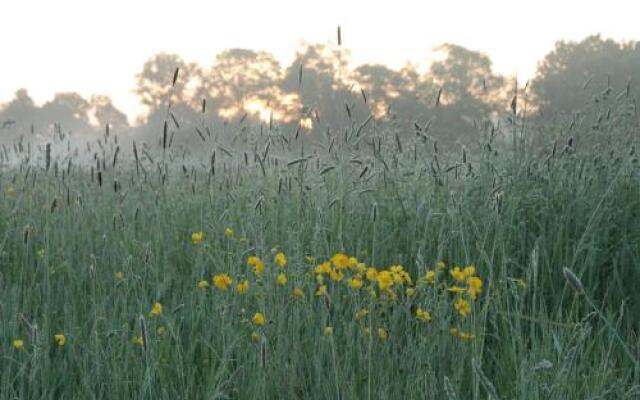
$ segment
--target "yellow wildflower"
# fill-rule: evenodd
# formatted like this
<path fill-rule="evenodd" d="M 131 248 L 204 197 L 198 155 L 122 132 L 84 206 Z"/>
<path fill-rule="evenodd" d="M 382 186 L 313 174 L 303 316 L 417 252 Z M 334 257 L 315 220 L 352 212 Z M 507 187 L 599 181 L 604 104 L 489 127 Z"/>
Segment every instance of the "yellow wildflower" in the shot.
<path fill-rule="evenodd" d="M 348 267 L 349 265 L 349 257 L 343 253 L 339 252 L 338 251 L 331 259 L 331 261 L 336 268 L 339 269 L 343 269 Z"/>
<path fill-rule="evenodd" d="M 395 269 L 392 266 L 391 273 L 394 283 L 399 284 L 405 284 L 405 283 L 410 285 L 412 284 L 412 280 L 408 272 L 404 271 L 401 266 L 397 266 L 400 267 Z"/>
<path fill-rule="evenodd" d="M 232 284 L 232 280 L 230 276 L 224 273 L 220 273 L 222 274 L 218 274 L 213 277 L 213 283 L 218 289 L 225 290 Z"/>
<path fill-rule="evenodd" d="M 391 272 L 384 270 L 377 274 L 377 282 L 380 289 L 381 290 L 383 290 L 393 286 L 394 282 L 393 277 Z"/>
<path fill-rule="evenodd" d="M 21 350 L 24 346 L 24 341 L 20 339 L 14 339 L 12 343 L 13 347 L 17 350 Z"/>
<path fill-rule="evenodd" d="M 476 271 L 476 269 L 474 265 L 468 265 L 463 269 L 463 273 L 465 276 L 466 277 L 471 277 L 475 275 Z"/>
<path fill-rule="evenodd" d="M 282 268 L 286 267 L 287 263 L 287 259 L 284 253 L 282 252 L 278 252 L 275 257 L 275 262 L 278 267 Z"/>
<path fill-rule="evenodd" d="M 470 297 L 474 300 L 476 300 L 479 293 L 481 293 L 483 284 L 482 280 L 477 277 L 473 276 L 468 278 L 467 277 L 468 290 Z"/>
<path fill-rule="evenodd" d="M 369 281 L 373 282 L 377 281 L 378 272 L 376 268 L 374 267 L 368 267 L 366 271 L 366 277 Z"/>
<path fill-rule="evenodd" d="M 153 304 L 153 305 L 149 315 L 152 317 L 156 317 L 162 314 L 162 305 L 159 303 L 157 302 Z"/>
<path fill-rule="evenodd" d="M 132 338 L 132 343 L 139 346 L 143 346 L 144 344 L 144 340 L 142 336 L 134 336 L 136 337 Z"/>
<path fill-rule="evenodd" d="M 342 281 L 344 274 L 340 270 L 336 268 L 330 272 L 330 278 L 335 281 L 338 282 Z"/>
<path fill-rule="evenodd" d="M 356 257 L 349 257 L 348 260 L 348 267 L 352 269 L 356 268 L 358 264 L 358 261 Z"/>
<path fill-rule="evenodd" d="M 465 273 L 459 268 L 461 267 L 455 266 L 450 272 L 451 276 L 457 281 L 460 282 L 464 282 L 466 277 Z"/>
<path fill-rule="evenodd" d="M 315 296 L 322 296 L 327 295 L 327 287 L 326 285 L 322 285 L 318 287 L 315 294 L 317 295 Z"/>
<path fill-rule="evenodd" d="M 286 285 L 288 280 L 286 275 L 284 273 L 280 273 L 277 278 L 277 283 L 281 286 L 282 286 Z"/>
<path fill-rule="evenodd" d="M 292 296 L 296 299 L 300 299 L 304 298 L 304 292 L 301 288 L 297 287 L 295 287 L 292 292 Z"/>
<path fill-rule="evenodd" d="M 399 273 L 403 271 L 403 266 L 399 265 L 394 265 L 389 268 L 389 270 L 390 272 L 395 273 Z"/>
<path fill-rule="evenodd" d="M 243 280 L 236 285 L 236 292 L 239 294 L 243 294 L 247 293 L 250 287 L 249 281 L 247 280 Z"/>
<path fill-rule="evenodd" d="M 386 340 L 388 337 L 388 333 L 386 329 L 381 327 L 377 330 L 378 337 L 382 340 Z"/>
<path fill-rule="evenodd" d="M 466 300 L 462 298 L 457 298 L 459 299 L 455 302 L 454 307 L 458 312 L 461 316 L 465 317 L 467 315 L 471 313 L 471 306 Z"/>
<path fill-rule="evenodd" d="M 324 329 L 323 334 L 328 337 L 333 335 L 333 328 L 330 326 L 326 326 Z"/>
<path fill-rule="evenodd" d="M 193 232 L 191 236 L 191 240 L 194 245 L 200 244 L 204 242 L 204 235 L 203 231 L 196 231 L 198 232 Z"/>
<path fill-rule="evenodd" d="M 332 270 L 331 268 L 331 264 L 328 262 L 324 262 L 324 263 L 317 265 L 315 269 L 315 273 L 319 275 L 325 274 L 329 274 Z"/>
<path fill-rule="evenodd" d="M 419 320 L 426 322 L 431 321 L 431 314 L 427 311 L 420 308 L 419 307 L 416 311 L 416 318 Z"/>
<path fill-rule="evenodd" d="M 64 334 L 61 333 L 59 334 L 54 335 L 54 340 L 59 347 L 64 346 L 66 342 L 66 338 Z"/>
<path fill-rule="evenodd" d="M 124 272 L 120 271 L 116 272 L 115 272 L 114 276 L 116 280 L 116 281 L 120 282 L 124 280 L 125 274 L 124 276 Z"/>
<path fill-rule="evenodd" d="M 359 274 L 365 274 L 367 270 L 366 264 L 364 263 L 358 263 L 355 268 L 356 272 Z"/>
<path fill-rule="evenodd" d="M 431 285 L 433 285 L 435 282 L 436 273 L 432 270 L 428 270 L 424 278 L 425 282 Z"/>
<path fill-rule="evenodd" d="M 232 238 L 234 236 L 234 232 L 230 227 L 226 227 L 224 231 L 224 236 L 228 238 Z"/>
<path fill-rule="evenodd" d="M 255 266 L 256 264 L 260 259 L 256 256 L 252 256 L 254 255 L 247 257 L 247 265 L 251 266 Z"/>
<path fill-rule="evenodd" d="M 263 314 L 261 313 L 256 313 L 253 317 L 253 323 L 257 326 L 263 326 L 266 322 L 266 320 Z"/>
<path fill-rule="evenodd" d="M 206 280 L 200 280 L 199 282 L 198 280 L 197 287 L 199 289 L 207 289 L 209 286 L 209 282 Z"/>
<path fill-rule="evenodd" d="M 259 260 L 253 267 L 254 268 L 254 272 L 256 275 L 260 275 L 264 270 L 264 264 L 263 262 Z"/>
<path fill-rule="evenodd" d="M 407 297 L 411 297 L 415 295 L 416 291 L 416 289 L 412 287 L 410 287 L 406 289 L 405 294 L 406 292 Z"/>
<path fill-rule="evenodd" d="M 354 277 L 349 280 L 349 284 L 352 289 L 356 290 L 360 289 L 363 285 L 363 281 L 358 277 Z"/>
<path fill-rule="evenodd" d="M 263 262 L 259 257 L 255 256 L 249 256 L 247 260 L 248 265 L 253 267 L 255 275 L 256 274 L 257 275 L 261 274 L 264 270 L 264 264 Z"/>

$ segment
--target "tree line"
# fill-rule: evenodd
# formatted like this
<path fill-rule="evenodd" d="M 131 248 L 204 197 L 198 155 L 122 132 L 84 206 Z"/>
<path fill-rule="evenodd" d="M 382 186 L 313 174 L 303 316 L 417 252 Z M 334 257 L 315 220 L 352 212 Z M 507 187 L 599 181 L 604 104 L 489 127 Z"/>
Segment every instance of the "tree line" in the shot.
<path fill-rule="evenodd" d="M 370 117 L 396 124 L 400 130 L 408 125 L 427 129 L 444 144 L 472 141 L 477 122 L 515 107 L 513 101 L 516 90 L 525 95 L 531 112 L 539 119 L 549 115 L 570 114 L 599 99 L 602 93 L 630 92 L 633 82 L 640 80 L 640 42 L 618 42 L 595 35 L 576 42 L 559 40 L 553 50 L 540 61 L 532 81 L 518 88 L 514 78 L 502 76 L 493 71 L 491 59 L 485 54 L 453 44 L 444 44 L 436 48 L 437 60 L 425 71 L 410 63 L 397 70 L 378 64 L 351 67 L 349 51 L 336 44 L 302 44 L 290 65 L 282 66 L 271 53 L 246 49 L 229 49 L 217 55 L 209 67 L 187 62 L 178 55 L 162 53 L 149 58 L 136 76 L 135 93 L 149 112 L 134 128 L 130 126 L 126 115 L 114 105 L 108 96 L 98 95 L 86 99 L 74 92 L 58 93 L 47 103 L 37 107 L 25 88 L 18 90 L 12 100 L 0 107 L 0 136 L 18 135 L 30 131 L 44 132 L 53 128 L 82 134 L 108 128 L 149 137 L 156 134 L 167 117 L 169 103 L 174 124 L 203 123 L 222 126 L 234 121 L 296 125 L 309 132 L 337 128 L 353 121 Z M 172 85 L 176 69 L 180 72 Z"/>

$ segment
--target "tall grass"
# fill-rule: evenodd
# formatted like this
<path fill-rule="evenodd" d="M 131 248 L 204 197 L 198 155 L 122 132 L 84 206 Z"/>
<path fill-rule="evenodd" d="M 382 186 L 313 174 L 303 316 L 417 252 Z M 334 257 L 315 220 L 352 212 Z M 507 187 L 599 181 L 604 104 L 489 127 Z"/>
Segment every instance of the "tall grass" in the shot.
<path fill-rule="evenodd" d="M 166 127 L 159 150 L 134 144 L 130 153 L 106 134 L 90 167 L 72 162 L 74 156 L 56 155 L 49 144 L 41 155 L 3 170 L 0 209 L 0 398 L 405 398 L 632 399 L 640 397 L 640 372 L 637 368 L 640 303 L 640 174 L 637 153 L 637 126 L 617 116 L 595 131 L 587 118 L 570 133 L 562 133 L 554 126 L 542 126 L 513 148 L 501 144 L 495 127 L 486 124 L 477 147 L 458 154 L 439 152 L 431 141 L 374 122 L 310 139 L 274 126 L 239 130 L 234 147 L 199 133 L 212 155 L 200 163 L 181 159 L 182 150 L 168 144 Z M 471 315 L 462 321 L 452 311 L 450 295 L 432 290 L 419 297 L 434 317 L 430 323 L 417 324 L 414 315 L 417 304 L 404 294 L 361 321 L 354 320 L 353 311 L 374 304 L 363 293 L 332 285 L 329 298 L 315 296 L 316 285 L 308 255 L 322 262 L 341 250 L 372 266 L 402 265 L 416 281 L 442 259 L 449 265 L 474 264 L 485 285 Z M 249 293 L 196 288 L 197 282 L 222 272 L 251 282 Z M 288 285 L 282 288 L 275 283 L 274 253 L 280 250 L 287 254 Z M 259 255 L 267 264 L 264 278 L 256 281 L 246 263 L 248 255 Z M 563 267 L 574 271 L 584 290 L 575 291 L 562 276 Z M 476 336 L 465 342 L 449 333 L 451 327 L 461 324 Z M 268 323 L 258 330 L 250 320 L 257 311 L 265 313 Z M 294 301 L 290 294 L 295 285 L 306 291 L 304 300 Z M 161 316 L 148 314 L 155 301 L 164 305 Z M 204 231 L 204 243 L 192 244 L 192 232 Z M 388 339 L 380 340 L 374 332 L 379 326 L 388 330 Z M 66 344 L 58 347 L 52 335 L 65 334 Z M 16 337 L 25 340 L 22 350 L 11 346 Z M 233 230 L 232 238 L 222 234 L 227 226 Z M 131 342 L 141 336 L 144 347 Z"/>

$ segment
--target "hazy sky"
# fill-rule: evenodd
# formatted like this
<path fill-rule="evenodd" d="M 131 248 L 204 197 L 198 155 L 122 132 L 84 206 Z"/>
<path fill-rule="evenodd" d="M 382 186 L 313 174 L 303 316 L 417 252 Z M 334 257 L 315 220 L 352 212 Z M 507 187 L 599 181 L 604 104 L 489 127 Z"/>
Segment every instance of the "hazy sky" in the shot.
<path fill-rule="evenodd" d="M 135 76 L 149 56 L 162 51 L 178 53 L 188 61 L 195 61 L 208 66 L 216 54 L 225 48 L 242 47 L 271 51 L 285 65 L 291 60 L 300 41 L 319 42 L 335 41 L 337 24 L 343 28 L 343 44 L 350 49 L 356 63 L 385 63 L 393 67 L 401 67 L 406 61 L 427 64 L 430 49 L 443 42 L 452 42 L 487 53 L 493 59 L 495 69 L 500 73 L 527 78 L 533 74 L 536 64 L 560 38 L 578 40 L 596 32 L 618 40 L 640 39 L 640 0 L 520 0 L 359 1 L 333 0 L 309 1 L 296 0 L 221 1 L 174 0 L 0 0 L 0 103 L 8 101 L 17 88 L 26 87 L 38 103 L 48 100 L 58 91 L 76 91 L 87 97 L 93 94 L 109 94 L 119 108 L 133 115 L 141 110 L 132 91 Z"/>

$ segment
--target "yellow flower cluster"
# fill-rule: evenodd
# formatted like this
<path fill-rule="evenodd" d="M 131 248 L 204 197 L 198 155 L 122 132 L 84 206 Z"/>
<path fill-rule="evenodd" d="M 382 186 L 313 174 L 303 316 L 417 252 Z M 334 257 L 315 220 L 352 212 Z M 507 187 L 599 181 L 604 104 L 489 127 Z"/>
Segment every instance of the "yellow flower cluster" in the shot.
<path fill-rule="evenodd" d="M 257 326 L 261 326 L 265 325 L 266 321 L 266 320 L 265 316 L 261 313 L 257 312 L 253 317 L 253 323 Z"/>
<path fill-rule="evenodd" d="M 194 245 L 196 245 L 200 244 L 204 242 L 204 232 L 202 231 L 195 231 L 197 232 L 193 232 L 191 236 L 191 240 Z"/>
<path fill-rule="evenodd" d="M 213 278 L 213 283 L 215 287 L 221 290 L 226 290 L 233 282 L 230 276 L 224 273 L 216 274 Z"/>
<path fill-rule="evenodd" d="M 257 275 L 261 274 L 264 270 L 264 264 L 262 260 L 259 257 L 255 256 L 249 256 L 247 259 L 247 265 L 253 267 L 254 273 Z"/>
<path fill-rule="evenodd" d="M 456 265 L 450 272 L 451 275 L 456 282 L 466 284 L 466 287 L 462 287 L 457 285 L 450 287 L 449 290 L 455 293 L 462 293 L 467 292 L 471 298 L 471 299 L 476 300 L 477 296 L 481 293 L 483 284 L 482 280 L 476 276 L 476 268 L 472 265 L 468 265 L 462 269 Z"/>
<path fill-rule="evenodd" d="M 328 294 L 328 288 L 325 282 L 326 276 L 331 281 L 336 283 L 345 282 L 348 287 L 354 291 L 358 291 L 364 288 L 366 292 L 373 297 L 377 297 L 378 293 L 384 296 L 390 300 L 395 300 L 400 291 L 396 292 L 395 288 L 402 289 L 408 298 L 416 295 L 416 289 L 412 278 L 409 272 L 405 270 L 403 266 L 399 265 L 393 265 L 386 269 L 379 270 L 371 266 L 367 267 L 365 263 L 360 262 L 356 257 L 348 256 L 340 251 L 331 257 L 329 261 L 323 262 L 317 265 L 314 270 L 317 284 L 316 295 L 323 296 Z"/>
<path fill-rule="evenodd" d="M 247 293 L 250 287 L 249 281 L 248 280 L 244 280 L 240 282 L 239 282 L 236 287 L 236 290 L 238 294 L 243 294 Z"/>
<path fill-rule="evenodd" d="M 57 345 L 61 347 L 65 345 L 66 341 L 66 338 L 64 334 L 60 333 L 55 335 L 54 336 L 54 341 L 55 341 Z"/>
<path fill-rule="evenodd" d="M 276 267 L 268 270 L 259 255 L 249 255 L 246 259 L 246 265 L 252 268 L 253 277 L 242 274 L 234 278 L 226 273 L 214 274 L 212 286 L 224 292 L 236 282 L 234 292 L 238 295 L 248 294 L 252 285 L 256 284 L 255 294 L 250 294 L 248 299 L 263 298 L 265 291 L 288 287 L 291 299 L 297 302 L 305 302 L 305 292 L 316 295 L 307 301 L 319 301 L 329 307 L 352 296 L 357 297 L 358 308 L 353 309 L 353 320 L 359 323 L 366 335 L 374 335 L 382 341 L 390 339 L 390 331 L 384 326 L 388 315 L 397 309 L 412 310 L 407 314 L 418 324 L 430 323 L 435 318 L 431 306 L 434 294 L 449 299 L 454 317 L 463 318 L 458 321 L 464 323 L 465 332 L 456 327 L 449 330 L 452 336 L 466 341 L 475 339 L 474 333 L 468 331 L 473 322 L 471 318 L 463 319 L 473 313 L 473 302 L 478 299 L 483 289 L 483 280 L 478 276 L 475 265 L 449 267 L 441 260 L 417 280 L 399 263 L 383 269 L 368 265 L 354 257 L 339 251 L 324 261 L 306 255 L 301 263 L 293 262 L 304 267 L 287 269 L 290 261 L 283 251 L 276 251 L 271 266 Z M 268 333 L 261 330 L 268 323 L 263 312 L 256 312 L 246 321 L 254 326 L 250 337 L 255 341 L 261 340 Z M 335 331 L 335 321 L 326 321 L 334 323 L 325 325 L 320 331 L 327 337 L 343 331 Z M 206 290 L 211 285 L 205 278 L 195 283 L 198 289 Z M 163 309 L 157 302 L 151 310 L 152 316 L 160 315 Z M 447 323 L 448 317 L 435 319 Z M 225 237 L 233 237 L 225 231 Z M 452 293 L 453 297 L 446 295 Z"/>
<path fill-rule="evenodd" d="M 284 253 L 282 252 L 278 252 L 275 257 L 275 263 L 278 267 L 283 268 L 287 266 L 287 259 Z"/>
<path fill-rule="evenodd" d="M 157 303 L 154 303 L 151 309 L 150 314 L 151 317 L 156 317 L 162 314 L 162 306 L 160 303 L 156 302 Z"/>
<path fill-rule="evenodd" d="M 477 276 L 476 266 L 472 265 L 468 265 L 463 268 L 455 266 L 448 272 L 454 283 L 446 289 L 456 296 L 453 305 L 454 310 L 460 317 L 464 318 L 472 313 L 472 302 L 477 300 L 483 289 L 483 282 L 481 278 Z M 451 335 L 465 341 L 475 340 L 475 334 L 463 331 L 456 327 L 450 329 Z"/>

